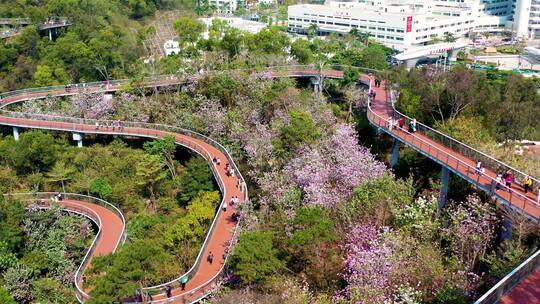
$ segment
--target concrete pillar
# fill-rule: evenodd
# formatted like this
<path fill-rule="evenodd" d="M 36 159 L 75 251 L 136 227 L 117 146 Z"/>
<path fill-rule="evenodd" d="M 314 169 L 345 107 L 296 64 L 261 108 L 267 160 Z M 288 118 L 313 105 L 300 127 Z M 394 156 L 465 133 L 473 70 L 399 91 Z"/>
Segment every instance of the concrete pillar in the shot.
<path fill-rule="evenodd" d="M 320 87 L 320 81 L 318 77 L 312 77 L 311 79 L 311 83 L 313 87 L 313 91 L 315 92 L 319 92 L 321 88 Z"/>
<path fill-rule="evenodd" d="M 391 167 L 394 168 L 397 164 L 399 157 L 400 140 L 394 139 L 394 142 L 392 146 L 392 152 Z"/>
<path fill-rule="evenodd" d="M 417 62 L 418 62 L 420 58 L 411 58 L 413 59 L 409 59 L 405 61 L 406 67 L 408 69 L 414 68 L 415 67 Z"/>
<path fill-rule="evenodd" d="M 512 219 L 506 216 L 505 216 L 502 222 L 502 226 L 503 228 L 501 232 L 501 241 L 503 242 L 508 240 L 509 242 L 512 238 Z"/>
<path fill-rule="evenodd" d="M 455 61 L 457 60 L 457 56 L 459 52 L 462 49 L 452 49 L 447 52 L 447 57 L 449 61 Z"/>
<path fill-rule="evenodd" d="M 79 133 L 73 133 L 73 140 L 77 141 L 77 146 L 79 147 L 83 147 L 83 135 Z"/>
<path fill-rule="evenodd" d="M 441 176 L 441 184 L 439 200 L 439 207 L 440 209 L 444 208 L 447 199 L 448 191 L 449 177 L 450 171 L 447 167 L 443 166 L 442 165 Z"/>
<path fill-rule="evenodd" d="M 50 29 L 48 30 L 49 34 L 49 38 L 51 42 L 53 40 L 52 37 L 52 29 Z"/>
<path fill-rule="evenodd" d="M 13 134 L 15 141 L 19 141 L 20 138 L 19 129 L 18 127 L 13 127 Z"/>

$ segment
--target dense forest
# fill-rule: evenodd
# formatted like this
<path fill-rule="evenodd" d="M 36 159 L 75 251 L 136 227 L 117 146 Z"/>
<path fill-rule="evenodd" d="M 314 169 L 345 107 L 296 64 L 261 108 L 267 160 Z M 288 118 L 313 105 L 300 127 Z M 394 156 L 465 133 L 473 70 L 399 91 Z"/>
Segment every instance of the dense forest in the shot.
<path fill-rule="evenodd" d="M 190 9 L 193 4 L 181 1 L 4 1 L 0 6 L 0 17 L 28 17 L 38 24 L 53 15 L 73 18 L 74 25 L 58 32 L 52 41 L 33 25 L 14 38 L 0 42 L 0 90 L 130 77 L 131 81 L 113 95 L 81 93 L 70 97 L 52 97 L 9 106 L 9 110 L 31 113 L 167 124 L 203 133 L 222 143 L 231 153 L 248 183 L 250 201 L 241 206 L 240 236 L 227 265 L 221 289 L 206 301 L 213 303 L 469 303 L 531 254 L 539 241 L 539 229 L 524 218 L 497 207 L 493 199 L 453 177 L 448 204 L 439 210 L 439 166 L 408 148 L 402 149 L 400 162 L 395 169 L 389 168 L 390 138 L 376 135 L 366 121 L 366 87 L 357 84 L 358 70 L 346 67 L 343 80 L 324 80 L 322 92 L 314 92 L 305 81 L 272 78 L 263 70 L 266 66 L 312 64 L 321 68 L 339 65 L 373 68 L 399 92 L 397 107 L 405 113 L 538 176 L 539 161 L 510 153 L 513 140 L 538 140 L 540 102 L 535 83 L 513 73 L 472 71 L 458 65 L 447 72 L 390 67 L 388 58 L 394 51 L 368 39 L 369 35 L 359 32 L 318 38 L 313 32 L 305 40 L 290 36 L 281 28 L 273 25 L 257 33 L 242 32 L 217 19 L 208 29 L 208 39 L 203 38 L 204 26 L 189 12 L 174 22 L 181 48 L 180 54 L 148 61 L 141 42 L 153 31 L 147 24 L 158 10 L 173 8 Z M 76 148 L 64 134 L 25 130 L 18 142 L 5 130 L 0 142 L 0 193 L 50 191 L 81 193 L 105 199 L 122 210 L 127 219 L 127 241 L 115 254 L 96 258 L 86 273 L 92 304 L 117 301 L 133 295 L 136 288 L 162 283 L 178 276 L 191 266 L 221 199 L 207 163 L 184 148 L 177 148 L 172 137 L 151 141 L 103 136 L 85 136 L 85 148 Z M 0 303 L 74 302 L 73 291 L 62 281 L 72 268 L 57 274 L 52 254 L 71 252 L 62 263 L 76 266 L 92 234 L 90 228 L 84 239 L 74 227 L 90 227 L 87 221 L 68 216 L 56 209 L 33 213 L 15 201 L 0 201 Z M 189 75 L 189 84 L 165 93 L 143 88 L 142 77 L 156 74 Z M 79 237 L 71 248 L 56 243 L 70 232 Z M 515 223 L 510 234 L 502 225 L 509 218 Z M 49 231 L 34 240 L 31 236 L 45 230 Z"/>

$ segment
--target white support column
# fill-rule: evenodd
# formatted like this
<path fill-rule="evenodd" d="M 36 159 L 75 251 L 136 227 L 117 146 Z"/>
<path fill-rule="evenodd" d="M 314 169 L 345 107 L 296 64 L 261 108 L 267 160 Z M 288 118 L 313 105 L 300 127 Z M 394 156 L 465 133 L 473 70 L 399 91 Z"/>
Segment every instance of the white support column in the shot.
<path fill-rule="evenodd" d="M 73 133 L 73 140 L 77 141 L 77 146 L 79 147 L 83 147 L 83 135 L 79 133 Z"/>
<path fill-rule="evenodd" d="M 19 141 L 20 138 L 19 129 L 18 127 L 13 127 L 13 134 L 15 141 Z"/>

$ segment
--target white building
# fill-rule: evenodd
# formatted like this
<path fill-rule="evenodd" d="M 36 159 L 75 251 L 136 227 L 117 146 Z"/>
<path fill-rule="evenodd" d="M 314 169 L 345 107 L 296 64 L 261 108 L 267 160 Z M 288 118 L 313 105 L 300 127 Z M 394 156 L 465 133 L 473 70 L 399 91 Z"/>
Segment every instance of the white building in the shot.
<path fill-rule="evenodd" d="M 433 38 L 443 39 L 446 33 L 450 33 L 457 37 L 467 34 L 473 31 L 484 32 L 503 31 L 508 30 L 516 32 L 517 36 L 527 38 L 540 37 L 540 0 L 329 0 L 323 5 L 301 4 L 288 7 L 288 24 L 290 32 L 307 33 L 315 24 L 319 34 L 323 35 L 331 33 L 345 33 L 354 28 L 370 34 L 372 38 L 390 47 L 400 50 L 406 49 L 416 45 L 423 45 Z"/>
<path fill-rule="evenodd" d="M 244 1 L 234 0 L 209 0 L 209 5 L 211 5 L 215 7 L 217 12 L 221 14 L 231 15 L 232 14 L 239 8 L 239 1 L 241 5 Z"/>
<path fill-rule="evenodd" d="M 168 40 L 164 43 L 164 51 L 166 56 L 169 56 L 175 54 L 179 54 L 181 50 L 180 49 L 178 40 L 175 38 L 176 39 Z"/>
<path fill-rule="evenodd" d="M 252 33 L 257 33 L 266 27 L 267 25 L 264 23 L 243 19 L 239 17 L 210 17 L 208 18 L 200 18 L 199 20 L 204 23 L 207 30 L 212 24 L 213 20 L 217 19 L 225 21 L 230 26 L 239 30 L 246 31 Z M 208 37 L 208 32 L 204 32 L 203 36 L 206 40 Z"/>

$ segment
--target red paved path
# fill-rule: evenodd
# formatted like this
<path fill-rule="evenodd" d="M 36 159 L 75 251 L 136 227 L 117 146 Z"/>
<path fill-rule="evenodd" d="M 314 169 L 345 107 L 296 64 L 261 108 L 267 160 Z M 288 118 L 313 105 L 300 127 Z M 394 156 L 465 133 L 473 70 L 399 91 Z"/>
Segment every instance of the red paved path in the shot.
<path fill-rule="evenodd" d="M 185 293 L 177 289 L 172 292 L 180 302 L 194 300 L 213 287 L 206 284 L 217 276 L 223 262 L 223 254 L 228 246 L 228 241 L 232 239 L 234 224 L 230 218 L 231 212 L 226 213 L 218 213 L 217 226 L 211 237 L 210 244 L 203 256 L 212 251 L 216 257 L 212 265 L 203 262 L 194 277 L 190 278 Z M 476 176 L 474 168 L 476 162 L 450 149 L 420 133 L 411 134 L 403 130 L 394 130 L 390 132 L 402 141 L 414 147 L 463 175 L 476 181 L 478 185 L 490 189 L 495 173 L 487 167 L 484 176 Z M 225 156 L 221 151 L 201 140 L 178 134 L 142 128 L 126 128 L 124 132 L 96 131 L 93 126 L 78 124 L 55 122 L 46 122 L 12 118 L 0 116 L 0 124 L 4 124 L 27 127 L 72 131 L 76 130 L 83 133 L 109 133 L 156 137 L 162 137 L 168 134 L 175 136 L 178 141 L 206 155 L 218 157 L 225 161 Z M 377 94 L 375 99 L 372 103 L 368 116 L 373 122 L 383 128 L 387 128 L 387 122 L 389 117 L 393 112 L 392 106 L 383 85 L 379 88 L 373 88 Z M 540 208 L 534 203 L 536 199 L 532 193 L 527 195 L 520 189 L 515 187 L 511 193 L 501 190 L 497 192 L 499 196 L 515 207 L 522 210 L 536 218 L 540 218 Z M 228 202 L 233 194 L 243 198 L 242 194 L 237 187 L 238 179 L 225 176 L 223 165 L 218 170 L 219 174 L 218 178 L 222 180 L 225 186 L 225 201 Z M 64 90 L 32 93 L 23 95 L 8 97 L 2 100 L 3 104 L 44 96 L 49 94 L 66 95 Z M 316 71 L 303 70 L 303 71 L 276 72 L 273 76 L 300 75 L 315 76 L 320 73 Z M 343 72 L 337 71 L 325 71 L 325 77 L 341 77 Z M 372 81 L 366 76 L 362 76 L 363 80 L 367 82 Z M 100 91 L 100 88 L 90 88 L 91 91 Z M 178 84 L 178 80 L 170 83 Z M 111 87 L 110 91 L 116 89 Z"/>
<path fill-rule="evenodd" d="M 501 299 L 499 303 L 502 304 L 513 304 L 540 303 L 540 268 L 537 268 L 536 271 L 524 279 L 519 283 L 504 296 Z"/>
<path fill-rule="evenodd" d="M 110 254 L 116 250 L 122 240 L 125 227 L 123 220 L 118 214 L 103 206 L 89 202 L 71 199 L 66 199 L 57 203 L 62 208 L 84 214 L 88 216 L 100 226 L 101 232 L 101 236 L 96 241 L 93 252 L 88 261 L 89 266 L 93 257 L 97 256 Z M 83 281 L 76 282 L 80 291 L 85 290 L 83 287 Z M 41 206 L 50 206 L 50 200 L 43 201 L 45 202 L 38 204 Z"/>

